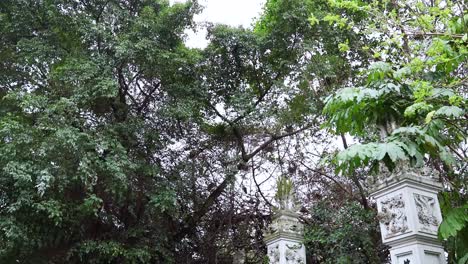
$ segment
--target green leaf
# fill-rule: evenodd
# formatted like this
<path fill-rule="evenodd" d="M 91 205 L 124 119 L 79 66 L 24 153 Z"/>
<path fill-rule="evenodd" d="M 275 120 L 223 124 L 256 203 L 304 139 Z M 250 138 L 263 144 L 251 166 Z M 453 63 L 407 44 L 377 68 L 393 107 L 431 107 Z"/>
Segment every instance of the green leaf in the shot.
<path fill-rule="evenodd" d="M 458 264 L 467 264 L 468 262 L 468 253 L 466 253 L 463 257 L 459 259 Z M 466 34 L 465 35 L 466 37 Z"/>
<path fill-rule="evenodd" d="M 431 122 L 433 117 L 436 112 L 434 111 L 429 112 L 426 116 L 425 121 L 426 125 L 427 124 Z"/>
<path fill-rule="evenodd" d="M 311 14 L 308 19 L 309 22 L 312 26 L 319 23 L 319 20 L 313 15 L 315 14 Z"/>
<path fill-rule="evenodd" d="M 411 73 L 411 69 L 408 67 L 403 67 L 394 72 L 394 78 L 398 80 L 400 80 L 410 75 Z"/>
<path fill-rule="evenodd" d="M 456 236 L 457 232 L 458 232 L 467 226 L 468 222 L 468 205 L 457 208 L 453 208 L 449 210 L 444 219 L 439 227 L 439 234 L 442 239 L 447 239 L 447 238 Z"/>
<path fill-rule="evenodd" d="M 464 115 L 464 110 L 457 106 L 444 106 L 440 108 L 435 112 L 436 117 L 437 116 L 445 116 L 450 118 L 456 118 Z"/>
<path fill-rule="evenodd" d="M 430 135 L 426 134 L 424 134 L 424 139 L 425 143 L 426 143 L 433 147 L 442 148 L 442 146 L 440 142 Z"/>
<path fill-rule="evenodd" d="M 404 134 L 409 135 L 422 135 L 424 132 L 420 129 L 422 128 L 418 127 L 414 126 L 415 127 L 400 127 L 396 129 L 392 132 L 392 135 Z"/>
<path fill-rule="evenodd" d="M 383 80 L 386 76 L 391 74 L 393 71 L 390 64 L 385 62 L 380 61 L 374 63 L 369 66 L 369 71 L 367 83 L 370 84 L 370 83 L 379 81 Z"/>
<path fill-rule="evenodd" d="M 429 111 L 433 109 L 433 106 L 424 102 L 418 102 L 416 103 L 411 105 L 405 109 L 404 114 L 405 117 L 414 117 L 417 113 Z"/>
<path fill-rule="evenodd" d="M 389 143 L 384 143 L 378 144 L 378 146 L 376 156 L 377 154 L 376 158 L 377 160 L 381 160 L 386 156 L 384 155 L 388 155 L 393 162 L 395 162 L 398 160 L 405 160 L 408 158 L 407 157 L 401 146 L 402 143 L 398 144 L 394 142 L 387 142 Z"/>
<path fill-rule="evenodd" d="M 348 43 L 340 43 L 339 42 L 338 47 L 341 52 L 345 52 L 349 51 L 350 48 L 349 47 Z"/>
<path fill-rule="evenodd" d="M 439 97 L 449 97 L 456 96 L 453 90 L 442 88 L 434 88 L 432 93 L 432 97 L 436 98 Z"/>

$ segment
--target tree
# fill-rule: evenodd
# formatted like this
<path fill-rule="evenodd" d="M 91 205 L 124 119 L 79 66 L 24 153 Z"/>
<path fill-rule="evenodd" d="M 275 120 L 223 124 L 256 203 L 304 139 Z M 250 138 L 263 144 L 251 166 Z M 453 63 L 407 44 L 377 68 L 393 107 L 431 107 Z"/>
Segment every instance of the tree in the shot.
<path fill-rule="evenodd" d="M 413 51 L 404 56 L 381 43 L 394 31 L 386 29 L 381 37 L 373 38 L 373 32 L 398 20 L 398 12 L 389 22 L 382 18 L 392 5 L 353 1 L 269 0 L 253 30 L 217 25 L 208 26 L 209 46 L 202 50 L 186 48 L 183 43 L 183 30 L 195 26 L 191 17 L 201 9 L 196 1 L 172 5 L 163 0 L 76 0 L 23 0 L 0 2 L 0 251 L 0 262 L 70 263 L 229 263 L 237 253 L 253 264 L 263 260 L 262 230 L 269 220 L 272 197 L 266 192 L 268 179 L 288 174 L 294 182 L 303 201 L 303 220 L 309 225 L 308 242 L 318 242 L 315 260 L 333 261 L 333 240 L 324 239 L 320 234 L 349 238 L 349 244 L 341 243 L 339 253 L 341 260 L 352 258 L 367 264 L 387 258 L 375 229 L 374 210 L 367 198 L 365 177 L 371 166 L 351 169 L 349 160 L 337 159 L 335 164 L 326 162 L 327 154 L 337 149 L 330 133 L 322 129 L 324 119 L 344 140 L 347 129 L 336 127 L 347 104 L 339 100 L 342 93 L 323 100 L 338 87 L 364 85 L 367 75 L 357 74 L 374 62 L 387 59 L 392 62 L 372 64 L 368 92 L 380 103 L 391 104 L 394 78 L 401 82 L 414 78 L 399 66 L 417 67 L 417 61 L 403 65 L 401 58 L 412 58 Z M 463 65 L 452 64 L 451 58 L 463 59 L 463 34 L 457 31 L 444 37 L 450 38 L 440 49 L 434 48 L 434 54 L 447 51 L 449 55 L 431 66 L 450 69 L 440 77 L 455 95 L 432 102 L 428 95 L 421 92 L 418 98 L 431 107 L 430 123 L 442 119 L 443 124 L 453 124 L 445 135 L 448 141 L 464 117 L 452 105 L 464 110 L 463 96 L 455 96 L 462 82 L 451 82 L 463 74 Z M 378 138 L 375 128 L 387 122 L 366 119 L 351 123 L 348 118 L 343 124 L 359 128 L 355 136 L 364 142 L 372 142 Z M 453 197 L 463 185 L 463 169 L 455 162 L 447 176 L 454 185 L 454 191 L 446 193 L 447 208 L 464 202 L 462 193 L 457 201 Z M 458 230 L 465 224 L 459 207 L 448 224 L 451 243 L 459 245 Z M 456 30 L 461 30 L 458 18 L 442 10 L 438 16 Z M 412 120 L 415 131 L 424 109 L 416 105 L 414 114 L 400 117 Z M 421 39 L 443 36 L 433 32 L 427 35 L 414 34 L 414 44 L 408 40 L 408 46 L 416 48 Z M 420 85 L 433 84 L 435 77 L 428 78 L 424 69 L 415 72 L 424 80 Z M 405 108 L 414 104 L 412 91 L 408 90 Z M 350 177 L 333 173 L 336 169 L 352 171 Z M 383 96 L 375 86 L 378 81 L 386 84 Z M 355 227 L 363 231 L 360 237 L 348 235 Z M 393 155 L 382 157 L 391 168 Z M 423 60 L 421 67 L 429 69 L 430 63 Z M 345 216 L 356 213 L 349 224 Z M 329 227 L 324 223 L 330 219 L 337 219 Z M 353 153 L 355 144 L 343 153 Z M 437 156 L 438 142 L 432 152 Z M 376 123 L 366 127 L 363 122 Z"/>
<path fill-rule="evenodd" d="M 379 50 L 363 47 L 371 51 L 376 59 L 364 72 L 362 81 L 353 84 L 328 97 L 324 111 L 327 118 L 327 126 L 333 131 L 340 134 L 347 133 L 358 138 L 363 144 L 356 144 L 341 152 L 334 158 L 339 172 L 348 173 L 367 166 L 375 172 L 382 168 L 378 163 L 384 163 L 389 170 L 401 166 L 402 162 L 408 163 L 412 166 L 420 167 L 425 164 L 440 172 L 442 180 L 450 184 L 450 188 L 441 194 L 445 219 L 438 232 L 442 238 L 450 238 L 447 245 L 449 252 L 449 260 L 454 263 L 467 258 L 468 250 L 465 244 L 468 224 L 466 217 L 460 217 L 466 214 L 466 140 L 466 66 L 467 52 L 466 45 L 467 35 L 466 10 L 463 4 L 455 1 L 414 1 L 414 8 L 407 2 L 381 2 L 360 3 L 356 1 L 335 1 L 335 5 L 347 10 L 354 9 L 366 10 L 369 15 L 369 26 L 363 29 L 369 38 L 375 38 L 380 42 Z M 339 24 L 340 20 L 333 21 Z"/>
<path fill-rule="evenodd" d="M 25 261 L 40 262 L 151 262 L 212 262 L 231 257 L 231 251 L 240 248 L 262 250 L 261 231 L 268 217 L 257 190 L 239 200 L 236 179 L 247 176 L 252 161 L 252 168 L 268 157 L 273 144 L 319 126 L 298 109 L 306 109 L 301 89 L 290 90 L 284 83 L 298 68 L 296 45 L 292 41 L 287 48 L 267 42 L 282 37 L 269 33 L 256 33 L 248 30 L 217 26 L 210 28 L 210 46 L 204 51 L 187 49 L 182 42 L 184 29 L 192 26 L 192 16 L 200 9 L 196 2 L 172 5 L 165 1 L 25 1 L 6 1 L 0 4 L 2 58 L 0 123 L 1 181 L 1 260 L 5 262 Z M 287 106 L 283 96 L 286 92 L 289 96 Z M 289 104 L 295 104 L 296 110 L 290 111 Z"/>
<path fill-rule="evenodd" d="M 199 9 L 195 2 L 171 5 L 166 1 L 28 1 L 1 1 L 0 6 L 1 55 L 0 100 L 0 198 L 0 262 L 5 263 L 61 263 L 65 261 L 95 263 L 111 262 L 120 263 L 154 262 L 172 259 L 171 238 L 174 227 L 173 219 L 176 195 L 171 177 L 161 174 L 162 161 L 158 152 L 168 145 L 167 139 L 173 134 L 169 117 L 154 118 L 169 106 L 162 107 L 161 102 L 169 101 L 172 94 L 176 92 L 172 87 L 185 87 L 192 82 L 190 68 L 198 59 L 198 55 L 182 45 L 182 31 L 192 25 L 192 17 Z"/>

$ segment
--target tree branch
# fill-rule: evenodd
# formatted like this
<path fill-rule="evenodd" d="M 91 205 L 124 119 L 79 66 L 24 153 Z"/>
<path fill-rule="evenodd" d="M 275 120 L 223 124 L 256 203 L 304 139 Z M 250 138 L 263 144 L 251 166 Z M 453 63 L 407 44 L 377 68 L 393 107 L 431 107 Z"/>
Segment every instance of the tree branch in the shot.
<path fill-rule="evenodd" d="M 361 197 L 361 202 L 362 206 L 366 209 L 370 209 L 370 207 L 368 201 L 361 183 L 360 184 L 359 180 L 356 175 L 354 171 L 351 175 L 351 179 L 358 189 Z M 344 148 L 347 149 L 348 147 L 346 140 L 343 134 L 341 134 L 341 138 L 343 142 Z"/>
<path fill-rule="evenodd" d="M 306 168 L 327 178 L 330 180 L 331 180 L 336 184 L 344 191 L 350 195 L 352 196 L 352 193 L 347 189 L 339 182 L 335 179 L 327 174 L 319 170 L 314 169 L 305 164 L 301 161 L 300 163 Z"/>
<path fill-rule="evenodd" d="M 261 190 L 260 186 L 256 180 L 253 160 L 252 158 L 252 177 L 257 188 L 257 190 L 260 194 L 263 199 L 267 205 L 271 207 L 273 206 L 266 198 Z"/>
<path fill-rule="evenodd" d="M 236 169 L 229 172 L 221 183 L 208 197 L 200 207 L 193 214 L 189 216 L 183 221 L 184 225 L 175 236 L 176 239 L 181 239 L 187 235 L 193 232 L 197 222 L 208 212 L 210 208 L 215 202 L 218 197 L 222 194 L 229 183 L 235 179 L 235 176 L 244 163 L 247 162 L 257 154 L 268 146 L 268 145 L 277 140 L 300 133 L 310 128 L 313 124 L 312 123 L 308 125 L 294 131 L 278 135 L 274 135 L 272 136 L 253 151 L 238 161 L 239 163 Z"/>
<path fill-rule="evenodd" d="M 253 151 L 249 154 L 247 155 L 248 159 L 252 158 L 254 156 L 264 149 L 271 143 L 277 140 L 283 139 L 283 138 L 298 134 L 312 127 L 313 126 L 312 122 L 311 124 L 305 126 L 297 130 L 290 132 L 278 135 L 274 135 L 272 136 L 258 147 Z"/>

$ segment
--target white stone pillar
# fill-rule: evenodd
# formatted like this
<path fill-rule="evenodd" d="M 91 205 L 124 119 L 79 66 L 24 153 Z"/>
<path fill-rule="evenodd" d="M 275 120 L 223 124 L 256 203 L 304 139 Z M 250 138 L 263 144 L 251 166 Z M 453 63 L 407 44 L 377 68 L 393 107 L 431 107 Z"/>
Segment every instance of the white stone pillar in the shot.
<path fill-rule="evenodd" d="M 437 231 L 442 219 L 439 203 L 437 196 L 438 192 L 442 189 L 442 184 L 437 181 L 432 172 L 427 169 L 411 169 L 407 167 L 398 172 L 390 173 L 382 177 L 374 185 L 375 189 L 371 195 L 376 199 L 383 243 L 390 246 L 391 264 L 445 264 L 446 260 L 445 253 L 441 243 L 437 237 Z"/>
<path fill-rule="evenodd" d="M 306 264 L 306 254 L 305 247 L 302 242 L 303 238 L 303 224 L 299 221 L 298 216 L 295 212 L 288 210 L 281 210 L 276 213 L 270 226 L 265 233 L 265 241 L 268 250 L 269 264 Z"/>

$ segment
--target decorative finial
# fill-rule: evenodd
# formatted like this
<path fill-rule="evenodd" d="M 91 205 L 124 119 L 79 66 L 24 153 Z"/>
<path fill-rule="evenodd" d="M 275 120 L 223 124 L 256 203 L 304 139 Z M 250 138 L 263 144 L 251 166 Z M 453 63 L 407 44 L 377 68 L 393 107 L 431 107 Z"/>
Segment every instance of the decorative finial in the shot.
<path fill-rule="evenodd" d="M 279 209 L 281 210 L 294 211 L 296 210 L 294 187 L 292 180 L 287 177 L 283 176 L 282 176 L 277 179 L 277 191 L 275 197 L 275 198 L 279 205 Z"/>

